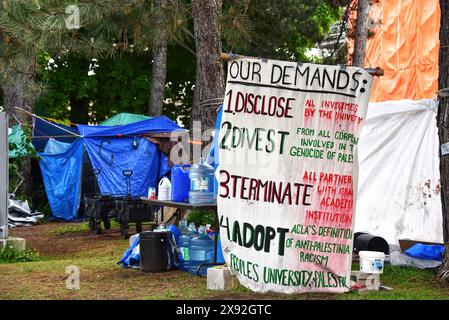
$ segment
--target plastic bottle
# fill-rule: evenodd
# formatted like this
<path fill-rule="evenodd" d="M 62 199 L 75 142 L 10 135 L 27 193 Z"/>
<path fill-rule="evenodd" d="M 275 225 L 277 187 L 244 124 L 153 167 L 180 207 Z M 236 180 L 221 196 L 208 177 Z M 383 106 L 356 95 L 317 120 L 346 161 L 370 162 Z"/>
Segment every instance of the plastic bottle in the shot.
<path fill-rule="evenodd" d="M 199 265 L 207 263 L 212 263 L 213 261 L 214 246 L 213 241 L 206 232 L 206 226 L 201 226 L 198 230 L 198 236 L 192 237 L 190 244 L 190 258 L 188 268 L 188 272 L 193 275 L 197 275 L 197 269 Z M 207 273 L 207 268 L 211 266 L 205 266 L 200 269 L 200 275 L 205 276 Z"/>
<path fill-rule="evenodd" d="M 178 225 L 178 228 L 181 234 L 188 234 L 189 232 L 187 224 L 187 221 L 185 219 L 181 219 Z"/>
<path fill-rule="evenodd" d="M 188 271 L 188 266 L 190 259 L 190 246 L 192 237 L 196 236 L 197 232 L 194 224 L 192 222 L 187 228 L 187 221 L 181 219 L 179 228 L 182 234 L 179 237 L 179 241 L 178 246 L 180 250 L 181 254 L 179 268 L 183 271 Z"/>
<path fill-rule="evenodd" d="M 158 200 L 167 201 L 171 200 L 171 183 L 169 179 L 167 177 L 163 177 L 160 181 L 158 187 Z"/>
<path fill-rule="evenodd" d="M 214 185 L 215 185 L 214 179 L 214 175 L 215 169 L 200 158 L 199 163 L 191 167 L 189 175 L 190 183 L 189 202 L 193 204 L 212 203 L 215 201 Z"/>

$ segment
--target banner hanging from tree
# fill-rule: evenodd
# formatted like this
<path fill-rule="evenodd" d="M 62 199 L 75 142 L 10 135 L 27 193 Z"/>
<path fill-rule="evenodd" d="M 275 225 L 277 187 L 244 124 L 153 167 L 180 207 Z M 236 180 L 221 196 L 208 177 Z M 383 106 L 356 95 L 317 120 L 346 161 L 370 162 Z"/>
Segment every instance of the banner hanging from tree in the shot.
<path fill-rule="evenodd" d="M 346 292 L 349 288 L 357 180 L 357 146 L 369 99 L 373 77 L 361 68 L 304 64 L 252 58 L 240 58 L 229 63 L 227 82 L 219 140 L 220 163 L 217 171 L 219 180 L 218 207 L 222 248 L 227 263 L 236 273 L 241 284 L 257 292 L 270 291 L 288 293 L 317 292 Z"/>

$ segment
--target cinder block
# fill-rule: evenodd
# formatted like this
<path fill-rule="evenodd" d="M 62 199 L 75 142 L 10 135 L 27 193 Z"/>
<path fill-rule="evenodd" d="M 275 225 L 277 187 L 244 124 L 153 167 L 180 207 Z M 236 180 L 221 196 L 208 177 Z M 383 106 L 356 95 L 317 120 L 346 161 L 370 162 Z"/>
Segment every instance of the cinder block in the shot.
<path fill-rule="evenodd" d="M 20 251 L 24 251 L 26 248 L 26 240 L 23 238 L 14 237 L 10 237 L 7 239 L 0 239 L 0 249 L 2 249 L 6 246 L 11 246 Z"/>
<path fill-rule="evenodd" d="M 352 271 L 350 281 L 351 279 L 351 287 L 356 287 L 358 291 L 362 291 L 379 290 L 380 282 L 380 275 L 378 274 L 371 274 L 363 273 L 359 271 Z"/>
<path fill-rule="evenodd" d="M 236 276 L 231 274 L 231 270 L 226 266 L 216 266 L 218 267 L 209 268 L 207 271 L 207 290 L 226 290 L 235 288 L 237 285 L 238 280 L 237 280 Z"/>

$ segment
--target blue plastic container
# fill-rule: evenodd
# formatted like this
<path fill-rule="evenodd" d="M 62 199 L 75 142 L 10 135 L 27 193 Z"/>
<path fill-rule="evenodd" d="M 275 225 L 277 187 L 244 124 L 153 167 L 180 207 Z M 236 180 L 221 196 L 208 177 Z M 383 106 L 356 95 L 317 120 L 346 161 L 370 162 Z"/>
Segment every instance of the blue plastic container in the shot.
<path fill-rule="evenodd" d="M 190 249 L 191 241 L 193 237 L 198 236 L 198 233 L 193 223 L 191 223 L 188 227 L 182 228 L 183 232 L 179 237 L 179 240 L 178 247 L 180 250 L 180 260 L 179 269 L 183 271 L 188 271 L 188 266 L 190 259 Z"/>
<path fill-rule="evenodd" d="M 172 192 L 171 197 L 172 201 L 179 202 L 187 202 L 189 197 L 190 185 L 190 181 L 189 174 L 191 166 L 189 163 L 185 165 L 176 165 L 172 167 L 171 172 L 171 182 L 172 186 L 171 191 Z"/>
<path fill-rule="evenodd" d="M 225 260 L 222 252 L 222 248 L 220 238 L 219 236 L 217 243 L 217 263 L 221 263 L 224 264 L 225 262 Z"/>
<path fill-rule="evenodd" d="M 213 263 L 214 247 L 214 243 L 212 239 L 206 234 L 201 234 L 192 238 L 190 244 L 190 258 L 188 268 L 188 272 L 193 275 L 197 275 L 197 269 L 199 265 L 206 263 Z M 199 275 L 204 276 L 207 274 L 207 268 L 211 266 L 207 266 L 200 269 Z"/>
<path fill-rule="evenodd" d="M 190 179 L 190 183 L 189 202 L 193 204 L 214 203 L 215 199 L 215 182 L 214 177 L 215 169 L 211 166 L 200 159 L 199 163 L 191 167 L 189 175 Z"/>
<path fill-rule="evenodd" d="M 190 248 L 191 238 L 194 236 L 190 234 L 181 234 L 179 238 L 178 248 L 179 248 L 181 254 L 179 268 L 182 271 L 188 271 L 188 266 L 190 259 Z"/>
<path fill-rule="evenodd" d="M 167 227 L 167 231 L 171 231 L 174 238 L 177 245 L 178 245 L 179 241 L 179 237 L 181 236 L 181 232 L 179 230 L 175 225 L 171 224 Z"/>

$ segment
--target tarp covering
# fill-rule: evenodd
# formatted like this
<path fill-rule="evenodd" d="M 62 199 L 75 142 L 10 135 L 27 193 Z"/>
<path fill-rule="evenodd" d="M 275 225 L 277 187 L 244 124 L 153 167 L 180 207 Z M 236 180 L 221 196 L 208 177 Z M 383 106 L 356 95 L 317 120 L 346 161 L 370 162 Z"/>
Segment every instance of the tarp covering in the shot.
<path fill-rule="evenodd" d="M 137 122 L 140 121 L 149 119 L 153 117 L 151 117 L 143 115 L 128 113 L 120 113 L 100 123 L 101 126 L 113 126 L 124 125 Z"/>
<path fill-rule="evenodd" d="M 78 129 L 73 127 L 67 126 L 57 123 L 47 121 L 38 117 L 34 117 L 34 121 L 33 136 L 32 142 L 37 151 L 43 151 L 50 137 L 62 142 L 71 143 L 75 141 L 78 136 Z"/>
<path fill-rule="evenodd" d="M 366 231 L 385 238 L 389 243 L 397 243 L 397 239 L 411 239 L 421 241 L 442 243 L 443 239 L 440 191 L 439 158 L 438 154 L 439 146 L 436 123 L 437 103 L 433 100 L 425 100 L 416 101 L 408 100 L 369 104 L 367 118 L 361 134 L 359 148 L 359 183 L 355 231 Z"/>
<path fill-rule="evenodd" d="M 53 216 L 60 219 L 67 220 L 71 220 L 76 217 L 79 203 L 83 147 L 83 141 L 79 139 L 70 144 L 61 143 L 53 139 L 49 139 L 44 152 L 37 154 L 41 157 L 39 162 L 43 178 L 47 196 Z"/>
<path fill-rule="evenodd" d="M 28 156 L 29 150 L 33 150 L 33 145 L 29 144 L 26 135 L 21 126 L 17 125 L 11 128 L 11 131 L 8 136 L 8 141 L 10 146 L 8 154 L 9 158 L 14 158 Z M 14 145 L 14 148 L 11 148 L 11 145 Z"/>
<path fill-rule="evenodd" d="M 177 130 L 184 130 L 174 122 L 164 116 L 160 116 L 149 119 L 125 125 L 109 127 L 110 126 L 100 126 L 78 125 L 78 129 L 81 135 L 85 137 L 116 137 L 134 135 L 141 135 L 151 133 L 156 133 L 169 132 Z"/>
<path fill-rule="evenodd" d="M 375 34 L 368 39 L 367 45 L 365 66 L 382 67 L 386 74 L 376 80 L 371 93 L 371 101 L 376 102 L 391 100 L 410 99 L 415 100 L 434 97 L 438 87 L 438 62 L 440 15 L 439 0 L 433 0 L 420 1 L 412 0 L 400 1 L 382 0 L 371 6 L 370 20 L 375 25 L 371 29 Z M 353 41 L 349 41 L 349 57 L 353 51 Z"/>
<path fill-rule="evenodd" d="M 160 158 L 160 152 L 155 144 L 142 137 L 125 137 L 120 139 L 94 138 L 84 138 L 86 148 L 92 163 L 92 168 L 101 170 L 98 176 L 98 184 L 102 195 L 126 195 L 127 191 L 126 186 L 126 179 L 123 174 L 123 170 L 132 170 L 133 173 L 130 179 L 131 196 L 143 196 L 147 195 L 149 187 L 156 187 L 159 178 Z M 137 146 L 134 149 L 133 145 Z"/>
<path fill-rule="evenodd" d="M 127 194 L 126 178 L 123 174 L 123 170 L 132 170 L 133 174 L 130 179 L 130 192 L 132 196 L 147 196 L 148 187 L 156 187 L 159 178 L 170 170 L 167 157 L 161 154 L 156 145 L 140 135 L 151 133 L 163 133 L 183 129 L 166 117 L 161 116 L 125 125 L 112 126 L 98 126 L 78 125 L 78 129 L 50 122 L 36 117 L 33 135 L 33 142 L 37 149 L 45 152 L 37 153 L 41 156 L 40 165 L 48 198 L 52 212 L 55 217 L 67 220 L 73 220 L 76 216 L 81 192 L 80 185 L 84 146 L 87 151 L 93 168 L 101 170 L 98 176 L 99 189 L 102 194 L 123 196 Z"/>

